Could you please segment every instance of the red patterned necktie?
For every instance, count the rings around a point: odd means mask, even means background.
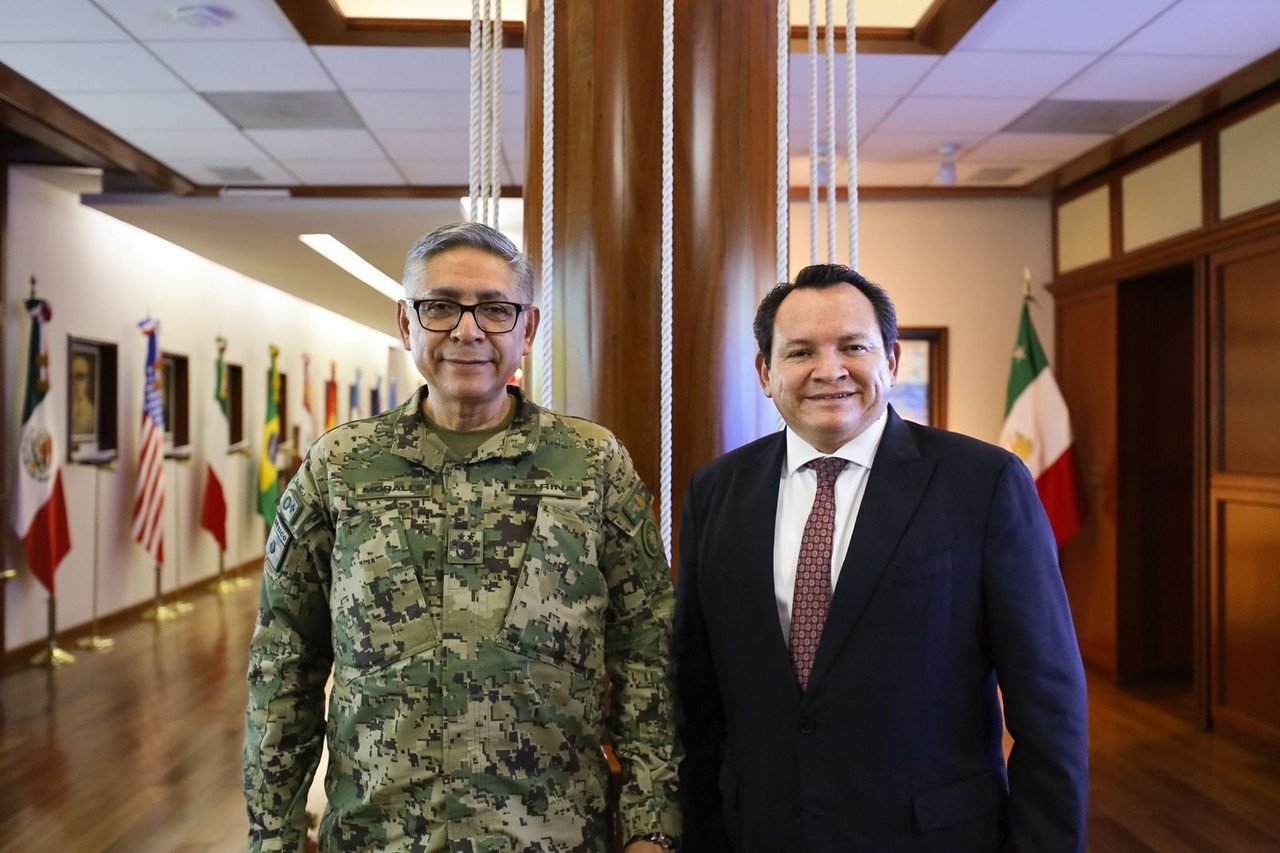
[[[848,461],[834,457],[823,457],[812,461],[801,467],[815,469],[818,475],[817,493],[802,535],[795,581],[790,628],[791,654],[801,689],[807,686],[829,608],[831,592],[831,568],[835,511],[834,483]]]

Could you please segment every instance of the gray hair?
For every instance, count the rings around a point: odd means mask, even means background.
[[[493,228],[478,222],[456,222],[441,227],[418,240],[407,255],[403,283],[406,289],[419,278],[426,263],[436,256],[455,248],[472,248],[492,255],[506,262],[515,275],[517,285],[523,298],[531,303],[534,297],[533,270],[528,257],[522,253],[508,237]]]

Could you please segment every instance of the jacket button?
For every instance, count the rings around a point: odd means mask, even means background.
[[[815,726],[813,722],[809,720],[804,720],[799,723],[798,729],[801,734],[810,734],[814,732]]]

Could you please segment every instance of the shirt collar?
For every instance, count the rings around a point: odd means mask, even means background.
[[[784,464],[784,470],[788,476],[795,473],[802,466],[815,459],[827,456],[835,456],[852,462],[870,470],[875,455],[887,424],[887,407],[881,416],[860,434],[830,454],[820,452],[788,427],[786,431],[787,452]]]

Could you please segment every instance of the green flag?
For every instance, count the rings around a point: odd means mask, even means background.
[[[259,513],[264,519],[268,528],[273,525],[277,507],[279,474],[276,462],[276,456],[280,438],[279,397],[279,377],[277,365],[278,348],[273,345],[270,348],[270,366],[268,378],[266,408],[260,466],[259,491]]]

